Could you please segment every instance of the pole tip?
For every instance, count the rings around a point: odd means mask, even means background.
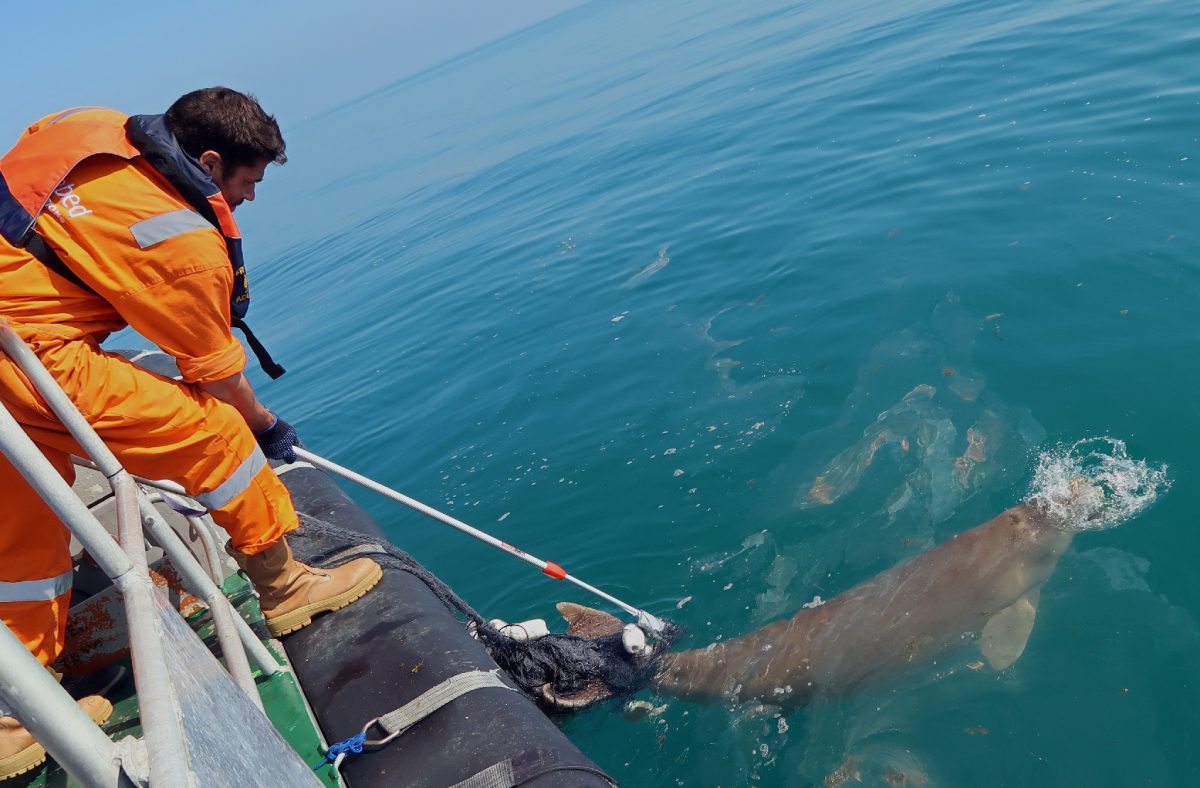
[[[639,610],[637,614],[638,624],[643,627],[656,634],[661,635],[666,629],[667,625],[665,621],[643,610]]]

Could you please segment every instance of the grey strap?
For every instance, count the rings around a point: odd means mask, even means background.
[[[553,748],[547,750],[535,749],[526,750],[482,770],[463,781],[455,784],[450,788],[514,788],[537,778],[559,772],[583,772],[600,778],[614,787],[617,783],[608,775],[593,765],[585,762],[582,755],[576,751],[576,757],[559,749]]]
[[[491,671],[475,670],[453,676],[436,685],[400,708],[369,721],[363,728],[364,733],[374,725],[378,725],[389,735],[379,740],[367,740],[366,745],[373,747],[382,746],[398,736],[445,705],[471,691],[492,687],[516,691],[499,679],[499,668]]]
[[[511,758],[493,765],[458,783],[454,784],[451,788],[514,788],[517,784],[516,777]]]
[[[166,506],[180,515],[197,517],[202,516],[207,513],[207,509],[201,507],[190,499],[162,490],[156,492],[160,497],[160,499]]]
[[[389,735],[379,740],[366,740],[365,745],[370,749],[383,746],[448,703],[473,690],[494,687],[517,691],[500,680],[498,668],[491,671],[475,670],[456,675],[436,685],[400,708],[368,722],[363,729],[364,733],[376,724]],[[596,775],[615,787],[613,779],[592,765],[564,760],[563,753],[558,751],[543,752],[534,748],[492,765],[456,784],[451,788],[513,788],[539,776],[559,771],[580,771]]]
[[[384,546],[377,543],[370,543],[352,546],[335,552],[321,559],[320,563],[323,568],[342,564],[353,558],[374,555],[388,555],[387,551]]]

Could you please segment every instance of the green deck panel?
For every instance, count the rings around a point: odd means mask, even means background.
[[[257,668],[253,674],[269,720],[306,763],[313,765],[322,760],[325,752],[321,735],[311,716],[305,699],[294,674],[282,671],[266,678]],[[128,678],[107,695],[115,710],[103,729],[113,739],[142,735],[137,698],[132,679]],[[263,638],[266,634],[261,611],[248,581],[239,574],[226,579],[223,589],[239,612]],[[45,765],[26,774],[3,783],[3,788],[31,786],[53,788],[76,785],[52,759],[48,759]],[[188,622],[209,648],[216,653],[216,638],[211,619],[206,610],[189,617]],[[328,765],[315,772],[322,783],[331,786],[343,786],[336,771]],[[268,646],[281,664],[286,662],[278,642],[266,639]],[[130,659],[126,656],[117,663],[124,665],[132,673]]]

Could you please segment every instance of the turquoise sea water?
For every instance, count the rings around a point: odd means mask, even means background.
[[[625,785],[899,785],[1195,785],[1199,778],[1200,676],[1196,434],[1198,255],[1196,166],[1200,165],[1200,5],[1184,2],[693,2],[596,2],[288,129],[290,164],[271,171],[255,203],[240,210],[254,289],[253,323],[290,371],[280,382],[257,381],[262,398],[297,424],[308,446],[516,544],[689,629],[688,647],[738,635],[839,591],[1007,508],[1027,493],[1038,451],[1093,435],[1125,439],[1132,455],[1167,464],[1172,489],[1122,527],[1081,535],[1044,589],[1039,619],[1023,658],[1003,673],[966,668],[979,654],[970,647],[868,696],[822,700],[803,710],[691,704],[642,693],[665,711],[631,722],[615,702],[565,720],[567,735]],[[592,600],[435,523],[355,491],[391,535],[489,617],[551,619],[556,599]]]

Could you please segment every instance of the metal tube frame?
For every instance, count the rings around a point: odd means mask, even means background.
[[[210,543],[215,544],[212,532],[200,516],[189,516],[185,517],[189,524],[189,531],[193,540],[200,543],[205,561],[201,568],[207,569],[207,576],[219,587],[223,585],[224,573],[218,553],[210,548]]]
[[[235,628],[234,619],[236,614],[232,611],[227,599],[222,594],[220,599],[209,602],[209,607],[220,648],[230,675],[257,707],[266,713],[257,689],[246,654]],[[196,531],[210,564],[215,557],[216,546],[211,534],[205,525],[199,521],[199,517],[189,516],[188,520],[192,527]]]
[[[255,665],[267,677],[283,669],[278,662],[242,617],[235,609],[221,590],[207,575],[182,540],[154,507],[151,498],[143,496],[140,502],[141,514],[149,534],[162,549],[181,573],[184,584],[213,610],[222,606],[231,613],[233,627],[248,656],[252,658]],[[202,545],[204,541],[205,529],[201,533]]]
[[[194,786],[186,755],[186,742],[180,722],[182,710],[168,671],[164,647],[165,639],[154,598],[155,588],[149,576],[145,553],[145,543],[138,506],[138,490],[130,475],[122,469],[110,477],[117,503],[117,522],[119,542],[136,570],[128,574],[127,590],[123,588],[132,662],[139,701],[139,712],[155,785]]]
[[[233,622],[240,641],[257,668],[265,675],[270,676],[284,669],[228,600],[215,582],[209,580],[188,548],[150,503],[156,499],[151,495],[141,506],[143,521],[150,534],[181,572],[185,584],[211,608],[224,602],[232,613]],[[168,480],[152,480],[135,476],[135,480],[141,485],[180,495],[188,495],[182,486]],[[198,532],[210,563],[214,563],[215,546],[208,543],[212,541],[211,530],[201,521],[192,525]],[[97,464],[82,458],[72,457],[76,464],[98,470]]]
[[[167,480],[151,480],[133,474],[132,478],[140,485],[146,486],[183,496],[189,495],[182,486],[174,482]],[[101,467],[91,460],[71,454],[71,461],[76,465],[98,471],[101,471]]]
[[[106,788],[133,785],[122,773],[120,766],[121,758],[115,745],[50,675],[32,654],[4,623],[0,620],[0,697],[5,700],[22,723],[75,781],[87,786],[102,786]]]
[[[160,493],[146,494],[139,489],[139,507],[147,533],[163,551],[180,573],[184,586],[208,606],[213,617],[214,626],[228,670],[235,681],[261,710],[262,705],[247,657],[251,657],[262,674],[268,677],[285,670],[234,607],[213,577],[220,577],[218,551],[209,526],[199,517],[185,516],[192,530],[196,532],[208,565],[208,571],[153,505],[162,499]],[[97,469],[94,463],[73,456],[74,464]]]
[[[133,480],[42,363],[5,320],[0,317],[0,348],[19,366],[33,386],[111,484],[117,504],[118,535],[122,550],[118,550],[105,530],[5,408],[0,407],[0,430],[3,452],[93,556],[123,594],[135,681],[151,773],[156,786],[194,786],[181,723],[181,710],[168,671],[162,631],[154,598],[155,590],[147,571],[137,488]],[[42,744],[59,760],[77,757],[75,744],[57,738]]]
[[[136,685],[145,701],[141,705],[148,753],[155,776],[164,775],[163,785],[191,785],[188,773],[178,707],[167,672],[162,638],[152,596],[154,588],[145,571],[144,547],[138,522],[135,515],[136,541],[141,554],[141,567],[134,561],[128,549],[123,550],[135,537],[130,531],[128,521],[131,509],[136,514],[136,493],[128,476],[122,470],[111,478],[118,501],[118,527],[125,535],[119,547],[6,409],[0,405],[0,450],[93,556],[121,593],[125,602]],[[76,755],[61,750],[75,747],[70,741],[56,738],[42,743],[55,758],[70,760]],[[6,341],[5,325],[0,324],[0,342]]]

